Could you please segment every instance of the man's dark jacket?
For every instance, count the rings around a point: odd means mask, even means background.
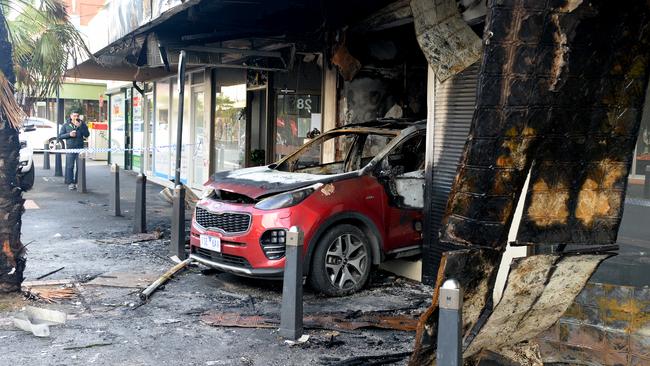
[[[84,141],[83,139],[89,137],[89,132],[88,128],[86,124],[82,122],[79,127],[74,126],[71,121],[67,121],[61,128],[59,135],[59,139],[65,139],[66,143],[65,147],[69,149],[75,149],[84,147]],[[76,130],[77,131],[76,136],[72,137],[69,133]]]

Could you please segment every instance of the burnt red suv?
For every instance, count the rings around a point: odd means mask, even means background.
[[[357,291],[366,284],[372,267],[388,257],[414,255],[420,253],[425,145],[425,123],[396,120],[376,120],[368,123],[349,125],[329,131],[310,141],[296,152],[271,165],[216,173],[206,185],[203,196],[196,206],[191,229],[191,257],[205,265],[236,274],[253,277],[281,277],[283,272],[286,234],[289,227],[298,226],[304,233],[304,268],[311,284],[315,289],[329,295],[344,295]]]

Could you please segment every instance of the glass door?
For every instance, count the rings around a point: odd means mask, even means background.
[[[131,101],[132,106],[131,111],[132,109],[132,146],[134,150],[132,156],[133,170],[138,171],[145,168],[143,166],[144,153],[141,149],[145,146],[144,143],[145,134],[143,97],[138,91],[134,89]]]
[[[192,109],[193,127],[192,156],[191,162],[192,166],[192,186],[199,188],[207,181],[209,164],[208,155],[208,145],[206,137],[206,131],[204,119],[205,115],[204,100],[205,96],[202,88],[193,87],[192,92]]]
[[[145,116],[144,123],[146,140],[144,145],[148,149],[142,152],[145,159],[145,170],[148,174],[153,171],[154,151],[155,150],[150,148],[154,146],[154,96],[151,92],[146,94],[145,99]]]

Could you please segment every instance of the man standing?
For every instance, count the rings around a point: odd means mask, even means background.
[[[80,149],[84,148],[84,138],[89,137],[89,131],[87,126],[79,117],[79,111],[76,110],[71,113],[70,118],[61,128],[59,135],[59,139],[65,139],[66,141],[65,145],[66,149]],[[65,182],[70,190],[75,190],[77,187],[78,166],[76,171],[74,169],[79,153],[66,153]]]

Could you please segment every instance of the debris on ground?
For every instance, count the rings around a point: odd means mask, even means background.
[[[38,277],[37,276],[37,280],[40,280],[58,272],[64,269],[66,267],[61,267],[57,269],[47,273]]]
[[[34,300],[40,300],[44,301],[48,303],[53,303],[58,302],[62,300],[69,300],[74,298],[77,296],[75,290],[70,287],[64,287],[60,288],[24,288],[23,293],[27,299]]]
[[[92,343],[90,344],[83,345],[77,346],[72,346],[62,348],[65,350],[74,350],[91,348],[96,347],[108,346],[114,344],[112,343]]]
[[[98,275],[85,285],[94,286],[120,287],[127,288],[146,288],[151,281],[153,281],[157,278],[157,274],[145,273],[123,272],[109,272]]]
[[[169,280],[173,276],[180,271],[185,268],[191,263],[192,259],[187,259],[174,266],[164,274],[148,287],[139,294],[141,301],[146,301],[151,295],[157,289],[163,284]]]
[[[158,240],[162,238],[162,233],[158,228],[150,233],[139,233],[131,235],[126,237],[118,238],[96,239],[95,241],[101,244],[110,244],[125,245],[148,241]]]
[[[376,328],[406,331],[415,331],[417,326],[417,319],[409,316],[395,316],[387,315],[376,312],[368,312],[366,313],[355,313],[355,317],[350,317],[349,313],[324,313],[304,316],[303,323],[303,328],[316,329],[323,329],[343,331],[350,331],[365,328]],[[239,313],[222,313],[210,311],[201,315],[201,321],[209,325],[215,326],[232,327],[255,328],[277,328],[280,322],[277,316],[267,315],[243,315]]]
[[[21,284],[23,288],[27,288],[43,286],[69,285],[73,284],[75,281],[71,279],[61,279],[57,280],[45,280],[25,281]]]
[[[301,337],[294,341],[290,340],[285,340],[284,343],[290,346],[298,345],[306,343],[309,340],[310,336],[305,334],[301,336]]]
[[[13,317],[13,322],[14,326],[25,331],[27,331],[38,337],[49,337],[50,333],[49,327],[54,325],[65,324],[67,317],[65,313],[58,311],[34,307],[32,306],[26,306],[24,310]]]
[[[321,364],[340,366],[351,366],[374,365],[389,365],[403,360],[410,356],[411,352],[404,352],[378,355],[358,356],[342,360],[340,358],[326,357],[321,357]]]
[[[184,186],[185,190],[185,208],[188,210],[193,210],[199,198],[192,190],[186,186]],[[159,192],[159,197],[164,201],[170,204],[173,204],[173,196],[174,198],[173,188],[166,187]]]

